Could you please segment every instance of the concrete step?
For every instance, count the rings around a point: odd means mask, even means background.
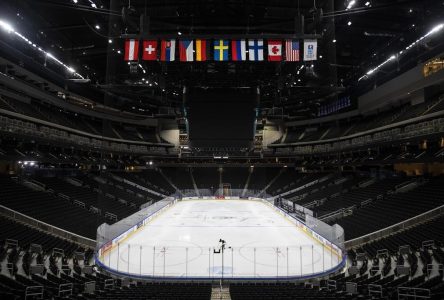
[[[224,286],[214,285],[212,288],[211,300],[226,300],[231,299],[229,290],[229,286]]]

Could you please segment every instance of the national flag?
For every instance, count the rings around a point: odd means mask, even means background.
[[[304,40],[304,61],[310,61],[317,60],[317,40],[306,40],[308,39]]]
[[[169,40],[162,40],[161,43],[161,61],[174,61],[175,59],[175,45],[176,41],[173,39]]]
[[[229,41],[227,40],[215,40],[214,43],[214,60],[217,61],[228,61],[228,55],[229,45]]]
[[[193,55],[194,51],[194,47],[193,40],[180,40],[179,43],[179,51],[180,61],[190,62],[194,60]]]
[[[235,61],[245,61],[246,59],[246,52],[247,54],[246,47],[246,40],[244,39],[240,39],[242,40],[232,40],[231,42],[231,46],[232,60]]]
[[[134,39],[130,39],[125,41],[125,51],[124,60],[127,61],[131,61],[138,60],[139,45],[139,41]]]
[[[158,43],[157,40],[144,40],[143,43],[143,53],[142,58],[143,60],[152,61],[157,60],[157,47]]]
[[[249,60],[252,61],[263,61],[264,55],[263,56],[264,50],[264,46],[262,38],[257,40],[249,40],[248,43]]]
[[[282,59],[282,41],[278,40],[269,40],[268,43],[268,61],[281,61]]]
[[[299,61],[300,59],[300,52],[299,41],[288,39],[285,43],[286,57],[286,61]]]
[[[208,44],[207,46],[208,41],[206,40],[196,39],[195,41],[196,61],[206,61],[207,59],[207,58]]]

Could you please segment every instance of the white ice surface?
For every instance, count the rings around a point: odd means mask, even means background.
[[[193,277],[222,277],[222,271],[224,277],[278,277],[308,275],[325,271],[339,265],[339,258],[263,202],[244,200],[187,200],[178,202],[128,238],[101,259],[107,267],[121,272],[144,276]],[[222,254],[215,254],[214,249],[220,249],[219,239],[226,240],[226,248],[223,256],[224,260],[222,265]]]

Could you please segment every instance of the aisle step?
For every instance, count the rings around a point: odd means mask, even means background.
[[[229,289],[229,285],[225,285],[215,284],[212,288],[211,300],[231,300]]]

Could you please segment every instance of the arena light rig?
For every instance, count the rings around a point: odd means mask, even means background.
[[[442,31],[444,28],[444,23],[442,23],[434,27],[428,32],[409,45],[403,50],[399,51],[396,55],[392,55],[387,59],[383,62],[374,68],[367,71],[365,75],[361,76],[358,80],[358,82],[364,79],[367,79],[385,65],[394,60],[400,57],[405,54],[411,49],[426,38],[432,35]]]
[[[62,66],[70,73],[74,76],[80,78],[80,79],[84,79],[84,77],[80,74],[75,71],[75,69],[70,66],[67,65],[50,53],[44,50],[19,32],[15,30],[13,26],[4,20],[0,19],[0,28],[8,34],[13,34],[26,43],[38,51],[44,53],[45,57],[49,58],[56,63]]]

